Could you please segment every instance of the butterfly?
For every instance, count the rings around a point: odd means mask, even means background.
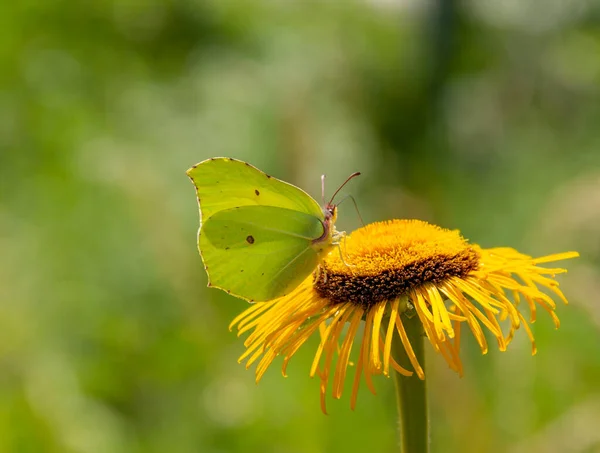
[[[251,302],[271,300],[288,294],[316,269],[321,261],[340,241],[345,233],[336,230],[337,205],[333,204],[333,198],[348,181],[361,173],[353,173],[335,193],[331,200],[322,206],[304,191],[297,187],[266,174],[248,163],[236,159],[219,157],[205,160],[190,168],[187,172],[196,189],[200,213],[200,227],[198,233],[198,246],[209,280],[208,286],[219,288],[230,294]]]

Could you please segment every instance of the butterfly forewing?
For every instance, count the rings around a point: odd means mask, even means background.
[[[323,213],[318,203],[304,191],[292,185],[270,176],[247,163],[229,158],[214,158],[202,162],[188,170],[188,175],[195,185],[199,201],[201,214],[201,222],[205,221],[217,212],[235,207],[248,206],[272,206],[296,210],[323,219]]]

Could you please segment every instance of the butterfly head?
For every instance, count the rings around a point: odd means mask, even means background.
[[[323,208],[324,218],[325,216],[325,222],[331,225],[335,223],[337,219],[337,205],[330,202],[330,203],[325,204],[327,205]]]
[[[321,178],[322,182],[322,190],[323,208],[323,212],[325,216],[325,220],[329,223],[334,224],[337,218],[337,205],[333,202],[336,196],[340,191],[349,181],[355,177],[360,175],[360,172],[355,172],[349,176],[346,180],[334,193],[329,202],[325,203],[325,183],[324,185],[325,176],[323,174]]]
[[[339,205],[334,203],[334,199],[344,185],[353,178],[361,174],[357,172],[351,175],[347,179],[334,193],[329,202],[325,203],[325,198],[324,194],[325,190],[324,185],[325,175],[322,175],[322,194],[323,202],[322,209],[324,217],[323,222],[323,226],[324,230],[322,236],[314,240],[313,241],[313,247],[317,248],[319,252],[326,250],[333,244],[337,244],[343,232],[338,232],[334,226],[337,219],[337,206]]]
[[[346,180],[334,193],[329,202],[325,203],[324,200],[324,174],[322,177],[322,193],[324,205],[323,206],[325,233],[328,236],[336,236],[337,232],[334,226],[337,219],[337,208],[338,204],[334,203],[334,199],[340,191],[349,181],[355,177],[360,175],[360,172],[355,172],[349,176]]]

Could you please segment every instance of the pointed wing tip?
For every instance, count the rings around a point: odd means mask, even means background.
[[[200,163],[199,163],[192,166],[186,170],[186,174],[189,178],[193,180],[193,176],[192,175],[193,173],[196,169]]]
[[[197,163],[186,170],[186,173],[188,177],[193,180],[193,174],[197,167],[198,167],[203,164],[213,161],[230,161],[241,162],[233,158],[227,157],[212,157],[207,159],[206,159]]]

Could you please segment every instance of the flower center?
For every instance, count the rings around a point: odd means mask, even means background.
[[[340,252],[332,251],[321,264],[321,269],[315,273],[313,287],[317,294],[333,303],[353,302],[360,305],[365,309],[381,301],[394,299],[407,293],[413,288],[429,282],[438,283],[451,277],[464,277],[479,266],[479,254],[458,232],[445,229],[417,220],[394,220],[370,224],[357,230],[341,241]]]

